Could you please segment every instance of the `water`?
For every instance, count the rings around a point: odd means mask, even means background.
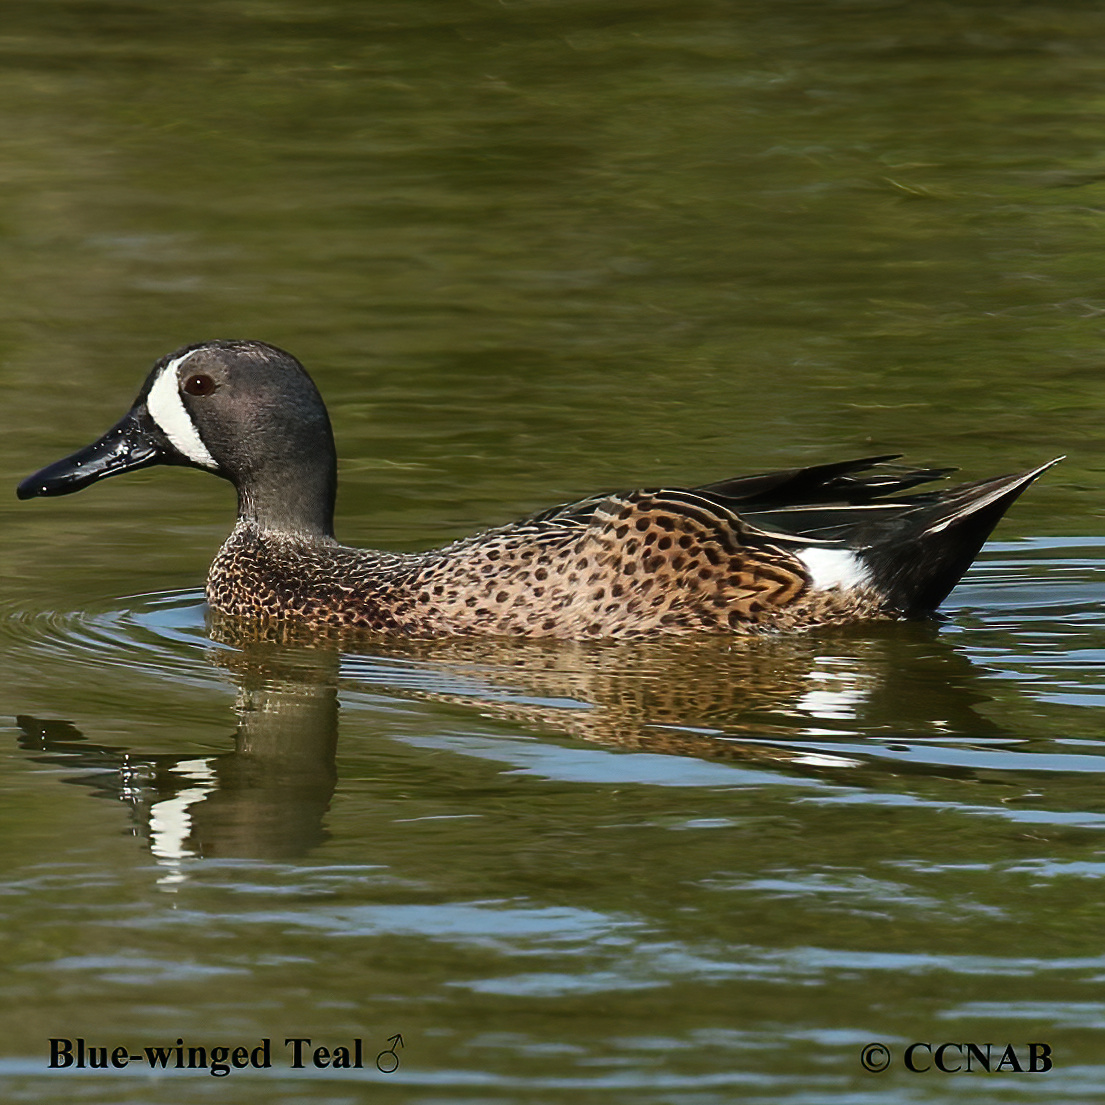
[[[934,624],[855,627],[766,640],[640,644],[246,641],[209,622],[199,594],[207,562],[231,523],[231,491],[203,474],[166,468],[112,480],[71,498],[2,507],[0,811],[5,1101],[305,1101],[730,1103],[1085,1102],[1105,1094],[1101,1056],[1102,690],[1105,537],[1101,537],[1101,152],[1095,104],[1105,84],[1105,18],[1095,4],[925,7],[888,2],[790,3],[212,1],[193,7],[43,0],[9,6],[0,43],[1,464],[7,485],[97,436],[127,408],[153,359],[190,340],[255,336],[290,348],[310,367],[328,401],[342,454],[338,533],[351,544],[417,549],[598,489],[706,480],[776,466],[903,450],[915,464],[958,464],[969,479],[1069,456],[1024,496]],[[95,1046],[272,1046],[269,1069],[50,1072],[50,1038],[80,1038]],[[1052,1072],[910,1073],[906,1045],[947,1042],[1052,1047]],[[291,1067],[287,1036],[335,1050],[362,1039],[363,1068]],[[866,1073],[860,1052],[878,1041],[892,1050],[887,1073]]]

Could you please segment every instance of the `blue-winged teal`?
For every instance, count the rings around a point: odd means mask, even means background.
[[[156,362],[131,410],[97,442],[26,479],[17,490],[20,498],[66,494],[116,473],[161,463],[203,468],[233,482],[239,495],[238,521],[210,568],[206,595],[212,608],[227,615],[433,636],[484,634],[571,638],[633,638],[692,633],[737,633],[930,614],[958,581],[1007,507],[1048,466],[935,492],[902,494],[951,470],[892,467],[887,456],[740,477],[692,489],[659,488],[595,496],[422,553],[392,554],[344,547],[332,536],[337,460],[327,411],[311,379],[293,356],[262,342],[214,341],[186,347]]]

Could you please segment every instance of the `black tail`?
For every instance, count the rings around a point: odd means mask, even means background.
[[[887,597],[889,603],[907,617],[933,612],[967,571],[1001,517],[1031,482],[1063,458],[1058,458],[1027,472],[973,482],[917,499],[928,498],[893,514],[858,522],[845,539],[845,543],[858,551],[870,568],[875,588]]]

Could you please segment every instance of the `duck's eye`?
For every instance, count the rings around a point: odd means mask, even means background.
[[[210,394],[218,387],[215,381],[211,376],[204,374],[195,374],[187,378],[183,384],[183,390],[189,394],[197,396],[205,396]]]

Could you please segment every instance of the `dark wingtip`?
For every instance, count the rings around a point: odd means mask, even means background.
[[[1025,472],[964,484],[939,493],[937,499],[878,526],[862,555],[873,570],[876,587],[907,617],[934,612],[963,576],[1006,511],[1034,480],[1065,458],[1060,456]]]

